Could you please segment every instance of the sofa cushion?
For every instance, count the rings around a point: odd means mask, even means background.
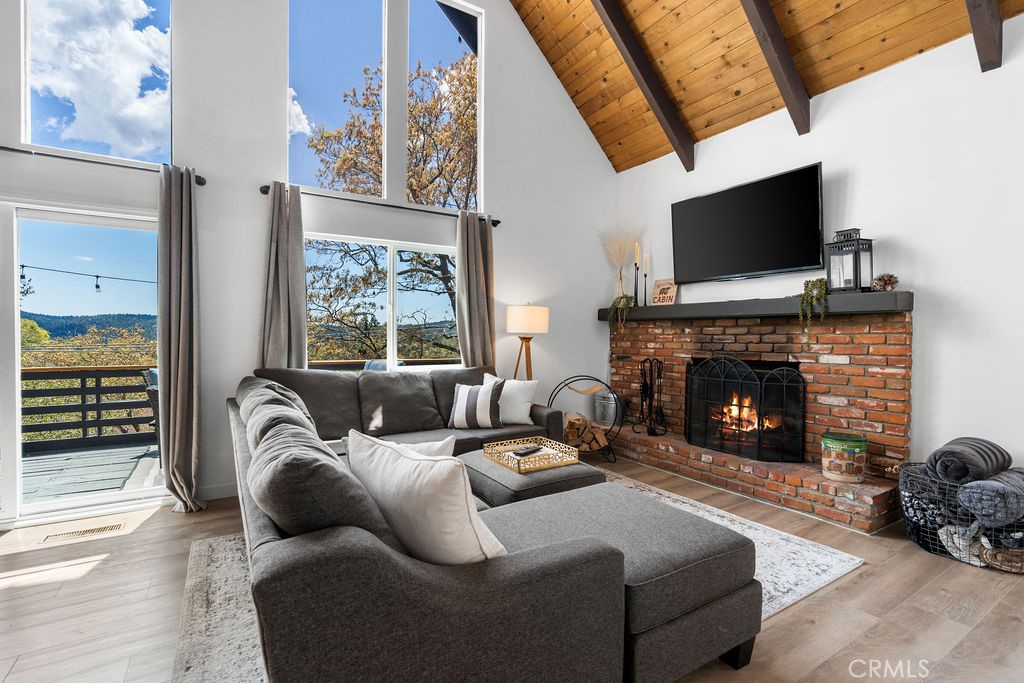
[[[735,591],[753,580],[755,549],[751,540],[731,530],[613,483],[605,483],[498,507],[480,513],[482,519],[511,553],[530,548],[587,536],[595,537],[620,549],[625,559],[626,627],[628,633],[637,634],[661,625],[703,604]]]
[[[456,439],[453,455],[456,455],[481,448],[480,439],[463,435],[463,430],[439,429],[437,430],[425,430],[393,434],[380,437],[392,442],[410,446],[420,443],[440,440],[454,435]]]
[[[505,549],[480,520],[463,462],[448,455],[430,456],[417,453],[407,447],[371,437],[352,431],[349,435],[349,461],[353,472],[364,484],[380,508],[391,527],[412,556],[427,562],[446,565],[467,564],[505,555]],[[454,438],[449,437],[445,442],[449,454],[454,444]]]
[[[297,409],[292,407],[272,404],[260,404],[253,410],[246,425],[246,438],[250,451],[255,451],[262,440],[269,431],[280,424],[291,424],[307,430],[312,434],[316,436],[316,429],[313,423]]]
[[[503,425],[532,425],[531,410],[539,384],[539,380],[525,380],[505,379],[500,399],[500,418]],[[484,383],[488,384],[499,381],[498,377],[489,373],[484,374]]]
[[[481,444],[513,439],[523,438],[531,436],[547,436],[544,427],[533,425],[512,425],[494,429],[462,429],[454,430],[459,439],[477,439]]]
[[[372,533],[394,549],[404,551],[375,502],[362,484],[345,464],[313,434],[301,427],[284,424],[275,427],[268,432],[255,451],[247,475],[247,481],[253,500],[282,530],[291,535],[298,535],[334,526],[356,526]]]
[[[454,401],[451,415],[447,426],[454,429],[481,428],[490,429],[503,427],[500,418],[500,399],[504,386],[504,379],[492,383],[483,385],[467,385],[457,384],[455,388]]]
[[[443,368],[432,370],[428,373],[432,381],[436,402],[445,426],[449,422],[454,401],[455,384],[472,385],[478,385],[483,383],[484,373],[494,373],[494,368],[490,366],[478,366],[466,368]]]
[[[307,407],[301,397],[295,392],[286,386],[271,380],[249,376],[242,379],[237,387],[235,396],[243,422],[247,422],[254,408],[264,403],[271,403],[279,405],[289,405],[296,408],[312,421],[314,421]]]
[[[358,387],[358,378],[360,373],[324,370],[264,368],[253,371],[257,377],[271,379],[292,389],[305,403],[316,426],[318,435],[324,440],[339,439],[347,435],[349,429],[361,429],[360,401]]]
[[[359,375],[358,381],[363,433],[373,436],[380,436],[405,432],[439,429],[445,426],[437,406],[431,378],[428,374],[409,372],[364,372]]]
[[[602,470],[584,463],[580,463],[533,472],[524,476],[496,463],[485,457],[481,450],[458,456],[467,466],[467,470],[474,493],[493,507],[510,504],[517,501],[566,491],[605,482],[606,478]]]

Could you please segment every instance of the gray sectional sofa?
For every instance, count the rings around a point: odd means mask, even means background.
[[[341,524],[294,535],[287,534],[257,505],[247,483],[252,456],[238,401],[227,400],[252,582],[267,674],[271,681],[348,680],[671,681],[719,656],[738,668],[750,660],[754,638],[760,629],[761,586],[754,578],[754,543],[739,534],[612,483],[601,483],[482,510],[480,517],[509,553],[470,565],[440,566],[413,559],[381,535],[361,527]],[[451,408],[444,385],[483,375],[480,368],[426,375],[434,392],[428,397],[423,379],[407,380],[394,373],[335,373],[328,371],[264,370],[256,374],[285,384],[301,397],[321,437],[341,437],[343,425],[358,429],[419,428],[379,435],[383,438],[436,440],[448,430],[421,419],[432,411],[410,406],[409,390],[419,402],[433,398],[438,415]],[[538,407],[532,432],[559,436],[562,416]],[[468,452],[495,434],[460,434],[459,452]],[[394,400],[400,401],[402,415],[389,414]]]

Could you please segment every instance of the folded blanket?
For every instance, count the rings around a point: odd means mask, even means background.
[[[979,567],[984,565],[979,556],[980,550],[984,547],[982,542],[969,535],[966,529],[951,525],[940,527],[937,533],[939,540],[951,556],[959,560]]]
[[[985,480],[971,482],[960,487],[958,494],[958,501],[961,507],[973,513],[980,525],[991,528],[1004,526],[1024,518],[1024,468],[1014,468],[996,474]]]
[[[959,484],[965,484],[975,481],[989,478],[993,475],[1006,470],[1012,465],[1012,458],[1009,453],[995,443],[978,437],[961,437],[952,440],[929,455],[926,464],[929,473],[944,481]]]

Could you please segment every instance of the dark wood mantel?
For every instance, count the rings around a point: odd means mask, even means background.
[[[798,316],[800,296],[790,296],[770,299],[753,299],[634,307],[629,310],[627,320],[644,320],[700,319],[734,317],[775,317]],[[913,311],[914,295],[912,291],[894,291],[890,292],[840,293],[827,295],[826,314],[850,314],[900,312]],[[598,312],[598,319],[605,322],[608,317],[608,308],[601,308]]]

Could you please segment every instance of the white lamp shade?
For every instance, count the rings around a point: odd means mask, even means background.
[[[506,324],[506,332],[510,334],[519,334],[523,335],[548,333],[549,324],[549,307],[525,305],[511,305],[507,307]]]

